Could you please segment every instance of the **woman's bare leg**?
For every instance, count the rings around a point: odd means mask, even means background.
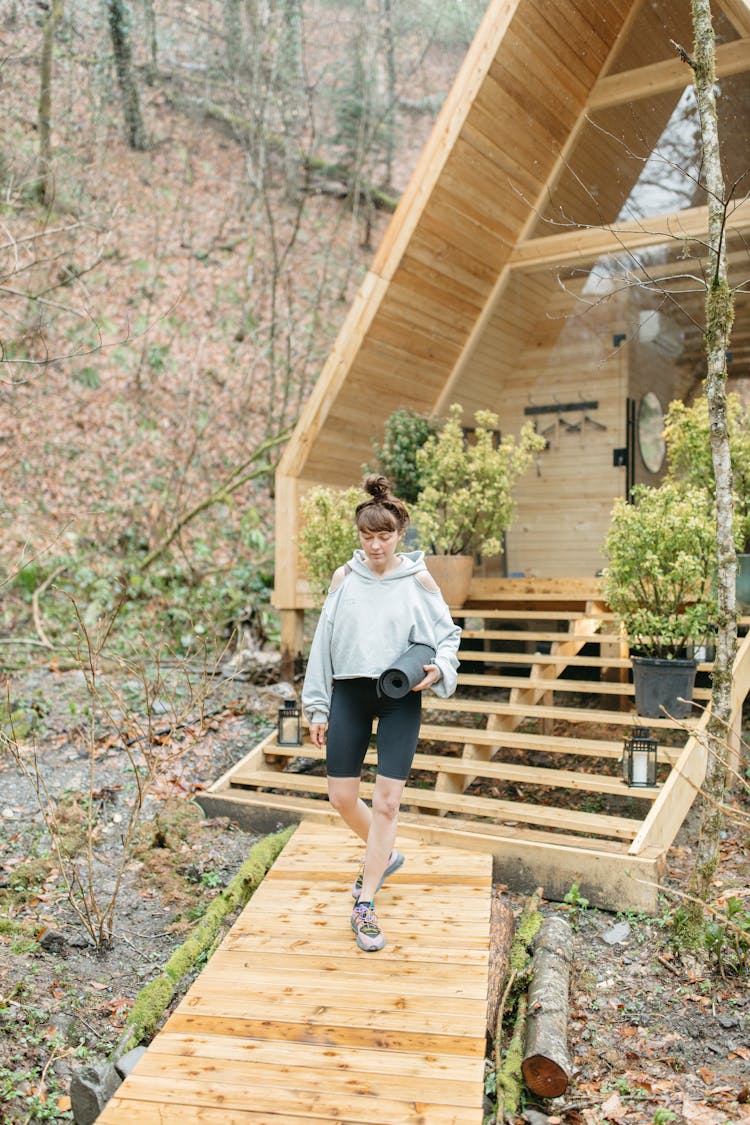
[[[373,901],[379,883],[391,855],[396,836],[401,797],[405,785],[405,781],[378,775],[373,793],[370,828],[366,840],[365,865],[360,900],[367,902]]]
[[[328,784],[329,801],[348,826],[366,843],[368,838],[372,821],[372,814],[370,809],[359,796],[360,778],[344,778],[328,777]]]

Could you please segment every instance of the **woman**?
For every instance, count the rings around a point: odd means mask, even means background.
[[[452,620],[439,588],[426,569],[422,552],[397,553],[397,545],[410,517],[404,504],[392,494],[386,477],[371,475],[363,482],[370,499],[357,506],[355,517],[361,545],[350,561],[335,572],[312,643],[301,700],[314,746],[326,747],[329,802],[366,845],[364,861],[351,892],[356,901],[350,921],[360,948],[368,952],[382,949],[386,942],[374,909],[374,896],[386,878],[402,865],[405,857],[393,848],[402,793],[412,764],[421,720],[421,693],[429,687],[445,698],[455,691],[458,662],[456,656],[461,630]],[[411,639],[431,645],[436,651],[434,662],[424,665],[424,677],[402,699],[378,697],[377,679],[408,647]],[[378,720],[377,737],[378,765],[371,810],[359,797],[361,772],[375,716]]]

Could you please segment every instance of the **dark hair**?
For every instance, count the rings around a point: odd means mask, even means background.
[[[409,513],[404,503],[392,494],[389,481],[383,476],[371,473],[363,482],[363,490],[372,497],[358,505],[355,514],[357,530],[371,533],[396,531],[401,532],[409,522]]]

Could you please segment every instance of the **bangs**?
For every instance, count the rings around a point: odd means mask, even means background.
[[[372,533],[401,531],[401,524],[394,513],[384,506],[378,505],[367,505],[357,514],[356,521],[358,530]]]

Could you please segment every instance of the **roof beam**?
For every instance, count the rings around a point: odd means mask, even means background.
[[[592,262],[602,255],[620,253],[652,246],[671,240],[707,240],[708,214],[706,207],[696,207],[673,213],[599,227],[581,227],[561,233],[529,240],[519,245],[510,257],[509,265],[510,269],[568,265],[576,263],[583,265]],[[730,231],[750,230],[750,200],[746,199],[729,211],[727,227]]]
[[[692,72],[681,59],[677,58],[601,78],[596,84],[587,103],[587,112],[591,112],[668,92],[681,90],[692,82]],[[719,45],[716,49],[716,71],[719,78],[730,76],[750,69],[750,37]]]
[[[746,0],[718,0],[719,4],[739,34],[745,37],[750,37],[750,6]]]

